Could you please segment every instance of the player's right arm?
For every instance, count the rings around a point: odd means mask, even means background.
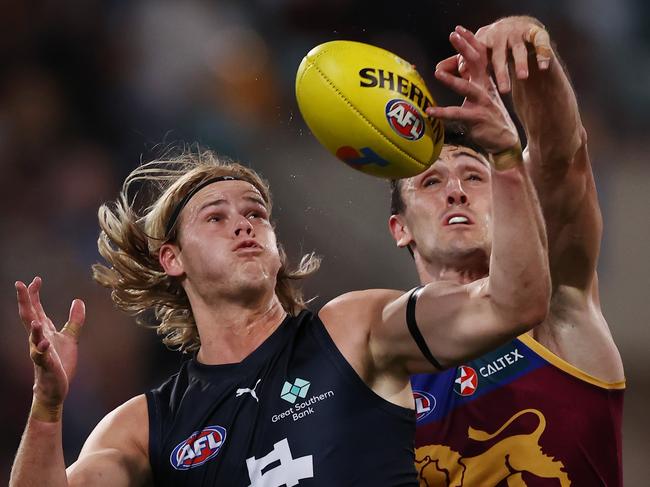
[[[84,303],[80,300],[74,300],[71,307],[68,322],[59,332],[46,315],[40,302],[41,279],[36,277],[28,287],[22,282],[16,282],[17,297],[20,317],[29,335],[30,356],[34,364],[35,377],[32,406],[26,427],[11,471],[10,487],[36,486],[60,487],[67,486],[124,486],[149,485],[150,473],[147,451],[148,437],[146,400],[143,395],[135,398],[116,410],[101,421],[87,441],[77,461],[66,472],[62,442],[62,408],[70,383],[76,372],[78,336],[85,318]]]
[[[428,115],[448,120],[460,120],[468,126],[471,138],[491,154],[492,218],[492,244],[488,278],[463,286],[435,283],[426,287],[418,311],[419,315],[431,317],[434,323],[449,323],[448,327],[432,325],[430,332],[434,342],[441,345],[461,337],[458,357],[485,352],[540,323],[548,311],[550,284],[546,233],[540,207],[532,181],[524,165],[517,131],[488,72],[488,52],[470,31],[459,26],[450,36],[450,40],[460,56],[465,59],[466,75],[454,74],[447,67],[456,60],[445,60],[437,66],[436,75],[438,80],[466,98],[460,107],[432,107],[427,110]],[[394,307],[397,320],[403,304],[398,301]],[[448,343],[441,347],[443,353],[454,348]],[[441,320],[442,310],[448,310],[449,316]],[[458,363],[453,358],[449,363]]]
[[[492,192],[492,248],[489,267],[489,277],[466,284],[447,282],[434,282],[425,286],[419,295],[414,315],[425,345],[440,366],[447,367],[461,363],[480,355],[533,328],[547,317],[550,294],[550,283],[545,231],[541,213],[532,182],[524,166],[517,131],[487,71],[487,52],[470,32],[460,27],[450,36],[451,44],[467,59],[470,75],[467,80],[443,70],[435,71],[439,80],[465,98],[461,106],[428,108],[427,114],[440,118],[461,120],[469,126],[472,138],[492,154],[491,186]],[[400,370],[409,374],[434,371],[407,324],[409,293],[387,290],[372,290],[346,294],[327,304],[319,314],[342,352],[364,379],[382,396],[391,399],[408,391],[398,378],[394,387],[385,387],[385,381],[378,385],[378,377]],[[412,239],[412,230],[403,222],[397,224],[396,236],[399,245],[408,245]],[[369,350],[368,355],[360,358],[358,350]],[[366,324],[351,329],[349,323]]]
[[[68,486],[118,487],[125,486],[147,486],[152,485],[151,473],[148,455],[148,413],[145,395],[140,395],[127,402],[104,417],[91,434],[84,445],[77,461],[67,468]]]

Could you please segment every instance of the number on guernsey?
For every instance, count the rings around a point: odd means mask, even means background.
[[[248,472],[251,483],[249,487],[281,487],[283,486],[292,487],[297,485],[301,479],[313,478],[313,460],[312,455],[305,456],[293,459],[287,438],[275,443],[272,451],[259,459],[251,457],[246,460]],[[276,466],[262,473],[263,470],[270,465],[279,462]]]

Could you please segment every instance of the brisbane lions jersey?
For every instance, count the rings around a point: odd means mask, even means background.
[[[622,486],[621,435],[624,383],[603,383],[567,363],[526,334],[500,348],[466,364],[436,375],[419,375],[412,378],[417,413],[416,464],[421,486],[488,487],[524,486],[531,487],[569,487]]]
[[[211,366],[201,364],[195,359],[185,362],[178,373],[157,389],[147,393],[149,417],[149,453],[154,482],[157,487],[200,486],[221,487],[400,486],[417,486],[413,453],[415,426],[414,410],[399,407],[379,397],[366,385],[340,353],[319,318],[310,312],[304,311],[296,317],[287,317],[266,341],[240,363]]]

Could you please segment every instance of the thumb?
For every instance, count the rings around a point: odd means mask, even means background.
[[[61,332],[77,339],[85,322],[85,303],[80,299],[74,299],[72,302],[69,313],[69,317],[67,322],[62,329]]]

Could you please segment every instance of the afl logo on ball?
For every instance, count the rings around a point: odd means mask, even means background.
[[[217,455],[224,443],[226,438],[226,429],[220,426],[209,426],[200,431],[195,432],[175,447],[170,456],[170,461],[173,467],[178,470],[185,470],[200,466]]]
[[[435,409],[436,405],[436,400],[434,396],[428,393],[423,391],[413,390],[413,394],[415,403],[416,415],[416,421],[420,421],[426,417]]]
[[[424,119],[416,107],[407,101],[400,99],[394,99],[389,101],[386,105],[385,111],[388,122],[392,129],[400,136],[408,140],[414,141],[420,139],[423,135],[425,131],[425,124]]]

